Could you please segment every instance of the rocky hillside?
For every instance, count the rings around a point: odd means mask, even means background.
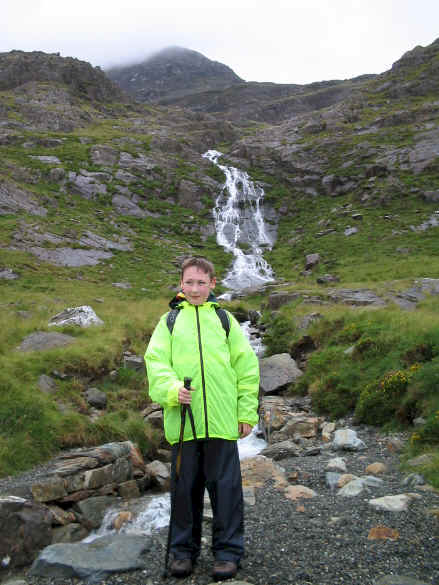
[[[139,102],[154,103],[170,103],[184,96],[206,91],[221,89],[243,81],[227,66],[209,59],[195,51],[179,47],[169,47],[159,52],[140,63],[109,69],[107,73],[108,77],[116,83]]]
[[[164,50],[139,64],[110,69],[106,72],[110,78],[139,102],[167,105],[177,105],[194,111],[213,114],[218,118],[231,121],[239,125],[247,125],[255,121],[259,122],[276,123],[302,113],[321,109],[332,105],[348,97],[357,85],[374,76],[364,75],[351,80],[318,82],[306,85],[247,82],[241,79],[227,66],[210,60],[199,53],[178,47],[173,47]]]
[[[31,428],[28,436],[48,437],[55,420],[61,419],[61,447],[123,438],[138,439],[133,429],[144,429],[143,421],[131,419],[144,405],[138,394],[145,380],[130,381],[121,365],[125,351],[141,355],[156,319],[178,282],[180,261],[188,254],[206,254],[216,263],[220,281],[232,259],[216,242],[211,212],[225,176],[201,155],[212,147],[222,151],[227,162],[245,170],[265,189],[265,198],[276,212],[271,221],[278,223],[277,242],[265,255],[277,276],[273,287],[290,303],[291,312],[276,321],[280,308],[267,302],[268,289],[245,299],[243,310],[266,308],[266,338],[273,353],[286,347],[285,337],[301,326],[296,320],[316,312],[340,315],[334,340],[349,338],[340,320],[357,305],[379,298],[373,307],[387,307],[391,324],[396,297],[404,292],[407,307],[419,312],[427,302],[425,322],[431,322],[427,295],[436,289],[413,289],[414,281],[439,277],[437,237],[439,202],[439,106],[437,101],[439,41],[407,53],[389,71],[371,79],[314,84],[308,96],[298,87],[291,98],[283,86],[256,84],[264,96],[259,103],[249,85],[235,84],[217,95],[235,94],[233,109],[225,103],[221,113],[195,112],[188,108],[129,102],[100,71],[80,62],[51,55],[17,52],[0,55],[2,86],[0,93],[0,297],[2,325],[0,339],[0,397],[19,396],[26,409],[47,408],[46,417],[39,411],[18,421],[11,436],[0,436],[0,445],[9,469],[25,468],[33,458],[46,456],[44,449],[27,449],[19,460],[15,446],[29,443],[20,440],[21,426],[46,420],[45,429]],[[27,335],[48,331],[50,318],[68,307],[91,304],[106,325],[102,332],[73,333],[72,349],[25,354],[18,349]],[[98,428],[91,423],[84,394],[94,384],[105,389],[110,405]],[[278,123],[247,124],[258,108],[263,113],[274,94],[279,105]],[[60,377],[55,390],[46,396],[36,381],[54,370]],[[290,101],[301,105],[301,112],[281,108]],[[248,92],[249,105],[238,97],[241,86]],[[318,370],[311,384],[322,378]],[[70,336],[71,326],[61,330]]]

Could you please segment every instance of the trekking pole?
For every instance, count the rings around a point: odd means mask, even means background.
[[[194,435],[194,439],[196,439],[194,421],[190,405],[183,404],[181,407],[181,423],[178,450],[175,468],[175,477],[172,488],[171,497],[171,502],[170,519],[168,531],[167,545],[165,559],[165,566],[163,576],[166,580],[168,576],[168,569],[173,522],[174,518],[174,514],[176,491],[176,487],[179,479],[182,456],[184,432],[186,413],[188,410],[192,429]],[[192,378],[186,377],[184,379],[184,388],[190,390]]]

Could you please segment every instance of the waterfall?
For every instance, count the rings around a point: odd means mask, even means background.
[[[234,255],[234,260],[231,268],[222,282],[225,286],[233,291],[241,291],[248,288],[256,288],[274,280],[273,271],[263,257],[263,250],[272,247],[273,242],[267,231],[261,206],[264,195],[264,190],[252,182],[246,172],[233,167],[219,164],[218,159],[223,155],[219,151],[209,150],[202,156],[209,160],[223,172],[226,179],[221,191],[216,200],[213,212],[218,243]]]

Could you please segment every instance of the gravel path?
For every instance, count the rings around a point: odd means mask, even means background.
[[[421,583],[439,585],[439,517],[430,511],[439,508],[439,494],[416,487],[409,488],[402,483],[405,476],[398,470],[398,455],[387,448],[385,438],[373,429],[365,427],[356,430],[367,446],[367,450],[355,453],[343,453],[348,472],[361,476],[366,474],[365,469],[368,464],[378,461],[385,463],[387,468],[382,486],[370,488],[356,497],[340,497],[327,486],[325,480],[325,467],[329,459],[340,454],[325,450],[314,456],[297,457],[280,461],[290,478],[297,474],[295,482],[313,489],[319,494],[312,499],[288,500],[270,481],[256,491],[256,505],[246,507],[246,554],[236,579],[257,585],[277,585],[293,583],[297,585],[374,585],[379,583],[413,585]],[[102,580],[101,585],[155,585],[163,582],[162,575],[166,541],[166,529],[154,534],[153,546],[145,556],[146,569],[113,575]],[[210,523],[206,522],[203,552],[192,576],[182,580],[168,578],[167,583],[194,584],[206,585],[211,583]],[[418,494],[407,511],[395,513],[375,510],[368,503],[368,499],[409,492]],[[398,532],[397,540],[368,540],[369,529],[379,525],[384,525]],[[32,585],[81,585],[87,583],[80,580],[33,578],[24,575],[26,584]],[[389,580],[381,581],[384,576],[394,576]]]

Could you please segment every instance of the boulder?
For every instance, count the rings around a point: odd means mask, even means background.
[[[295,362],[288,353],[274,355],[260,360],[260,370],[261,374],[260,387],[263,393],[267,394],[279,391],[286,388],[290,384],[296,381],[303,373],[297,366]]]
[[[350,429],[340,429],[335,431],[334,438],[332,445],[333,449],[338,450],[354,451],[358,451],[363,450],[367,448],[364,442],[360,439],[358,437],[356,432]]]
[[[51,514],[49,508],[39,503],[13,496],[0,496],[0,559],[2,559],[2,565],[10,568],[29,564],[37,555],[41,549],[52,542]]]
[[[98,264],[101,260],[105,260],[110,258],[114,255],[110,252],[101,250],[89,250],[77,248],[62,247],[54,249],[45,248],[37,246],[32,246],[27,249],[28,252],[47,262],[55,265],[73,267],[84,266],[93,266]]]
[[[87,389],[85,393],[85,397],[88,403],[92,406],[98,409],[105,409],[107,405],[107,395],[103,392],[96,388],[92,387]]]
[[[306,270],[310,270],[319,264],[321,259],[320,254],[316,253],[314,253],[306,255],[305,262],[305,268]]]
[[[83,306],[68,308],[51,318],[47,326],[62,326],[73,325],[85,328],[94,325],[102,325],[103,321],[99,318],[91,307],[87,305],[83,305]]]
[[[89,579],[93,582],[110,574],[144,568],[144,562],[141,556],[144,551],[149,549],[151,545],[150,539],[142,535],[112,535],[105,537],[99,538],[89,543],[79,542],[81,543],[54,544],[45,548],[34,562],[30,570],[30,575],[40,577],[46,577],[58,579],[70,579],[76,577],[83,579]]]
[[[76,503],[74,506],[74,510],[84,519],[88,527],[98,529],[101,525],[107,510],[111,506],[116,502],[116,498],[112,496],[97,496],[88,498]]]
[[[153,483],[158,486],[164,491],[168,490],[170,485],[170,470],[169,466],[160,461],[156,460],[146,465],[146,469],[147,473],[151,476]]]
[[[14,280],[19,278],[19,275],[13,272],[12,269],[6,268],[2,268],[4,269],[0,269],[0,279],[7,280]]]

